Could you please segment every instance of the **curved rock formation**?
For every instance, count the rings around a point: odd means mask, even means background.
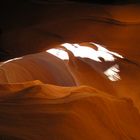
[[[140,128],[140,89],[139,85],[140,81],[140,39],[139,35],[140,29],[140,4],[122,5],[107,5],[83,3],[79,3],[70,0],[58,2],[54,1],[36,0],[31,0],[21,3],[17,2],[13,3],[4,3],[6,8],[2,9],[2,21],[0,24],[0,89],[0,139],[5,140],[95,140],[139,140],[140,136],[139,132]],[[66,60],[62,60],[48,53],[47,50],[52,48],[62,50],[68,55]]]
[[[54,86],[55,85],[46,85],[37,81],[36,82],[17,84],[1,85],[2,89],[1,88],[0,111],[1,116],[0,121],[0,132],[2,133],[1,137],[6,139],[7,137],[11,138],[15,136],[21,139],[26,140],[30,139],[34,140],[43,139],[49,139],[56,140],[60,139],[75,140],[79,139],[81,140],[90,139],[88,140],[97,139],[103,140],[105,139],[112,140],[112,139],[116,140],[121,139],[126,140],[136,139],[136,140],[140,139],[139,131],[140,127],[140,116],[138,110],[134,107],[133,102],[129,99],[125,98],[121,99],[101,92],[93,88],[84,86],[70,88]]]

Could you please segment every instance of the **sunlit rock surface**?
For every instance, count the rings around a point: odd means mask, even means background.
[[[0,139],[5,140],[95,140],[140,140],[140,85],[140,39],[139,35],[140,31],[140,5],[123,5],[113,6],[109,5],[81,4],[74,2],[63,1],[63,3],[57,3],[41,2],[34,0],[29,3],[25,3],[16,8],[18,12],[14,13],[11,8],[2,10],[4,12],[9,11],[10,17],[0,23],[2,29],[0,33],[0,115]]]
[[[0,74],[1,80],[0,78],[0,83],[14,83],[30,81],[35,80],[39,80],[45,83],[53,84],[63,86],[72,86],[76,85],[74,79],[71,75],[69,71],[65,65],[63,61],[51,55],[46,52],[42,52],[34,55],[28,55],[23,57],[17,58],[1,63],[0,68]]]

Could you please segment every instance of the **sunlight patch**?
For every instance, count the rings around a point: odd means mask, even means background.
[[[1,66],[7,63],[17,60],[23,59],[23,57],[20,57],[16,58],[10,59],[1,63],[0,66]]]
[[[115,52],[111,51],[110,51],[102,46],[103,45],[100,45],[96,43],[91,42],[91,44],[95,45],[98,49],[98,51],[100,51],[105,52],[120,58],[123,58],[123,56]]]
[[[63,60],[69,60],[69,57],[67,52],[61,49],[50,49],[45,52],[47,52]]]
[[[113,81],[117,81],[121,79],[119,74],[120,70],[119,69],[119,65],[115,64],[115,65],[106,70],[104,73],[108,78],[109,80]]]
[[[108,50],[102,46],[98,44],[90,42],[92,43],[89,44],[92,44],[96,46],[97,48],[97,50],[94,49],[90,47],[86,46],[82,46],[78,44],[75,44],[65,43],[60,46],[66,47],[65,48],[73,53],[75,57],[88,58],[98,62],[102,62],[100,58],[103,58],[104,61],[115,61],[116,58],[115,57],[123,58],[123,56],[119,55],[119,54]]]

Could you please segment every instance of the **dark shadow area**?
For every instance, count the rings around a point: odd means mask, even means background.
[[[118,4],[133,4],[131,3],[135,4],[133,3],[139,3],[140,1],[138,0],[75,0],[78,2],[92,3],[95,4],[109,4],[113,5]]]
[[[4,50],[0,48],[0,62],[3,61],[5,61],[11,58],[8,54],[9,53]]]
[[[0,140],[24,140],[24,139],[14,136],[2,135],[0,135]]]

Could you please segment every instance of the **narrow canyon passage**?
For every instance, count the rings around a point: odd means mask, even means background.
[[[1,8],[1,13],[2,21],[0,24],[0,112],[0,140],[79,140],[140,140],[140,85],[140,39],[139,35],[140,31],[140,4],[122,4],[114,5],[106,3],[79,2],[68,0],[53,1],[37,0],[28,0],[25,2],[18,2],[16,1],[4,3],[4,8]]]

